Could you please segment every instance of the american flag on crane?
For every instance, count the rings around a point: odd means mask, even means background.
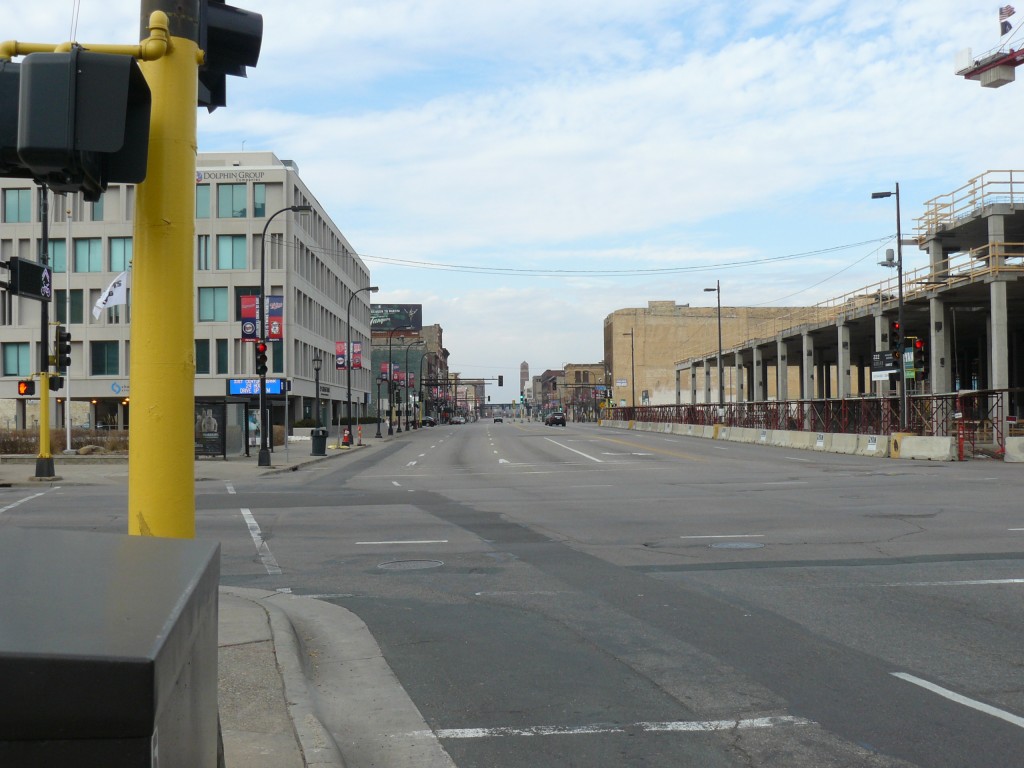
[[[1011,31],[1012,27],[1008,20],[1012,16],[1015,14],[1015,8],[1011,5],[1006,5],[999,8],[999,16],[1001,31],[1001,35],[1006,35]]]

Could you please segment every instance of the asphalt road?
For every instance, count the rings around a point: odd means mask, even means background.
[[[367,622],[396,675],[458,766],[530,766],[1016,766],[1024,763],[1024,657],[1020,598],[1024,583],[1022,476],[1019,466],[981,460],[960,464],[917,463],[814,453],[575,425],[482,422],[420,430],[345,460],[270,479],[197,485],[197,531],[221,541],[223,584],[288,590],[341,604]],[[126,530],[116,488],[64,488],[4,511],[0,523]],[[254,552],[252,525],[266,545]]]

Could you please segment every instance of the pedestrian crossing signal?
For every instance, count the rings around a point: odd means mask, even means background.
[[[18,396],[31,396],[35,394],[35,382],[32,380],[20,380],[18,383]]]

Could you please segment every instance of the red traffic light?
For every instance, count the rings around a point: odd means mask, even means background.
[[[265,354],[267,350],[267,346],[265,342],[259,341],[256,345],[256,352],[259,354]]]
[[[923,350],[924,346],[924,342],[920,339],[916,339],[914,343],[914,346],[916,350]]]

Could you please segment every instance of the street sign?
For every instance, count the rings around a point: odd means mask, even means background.
[[[254,378],[250,379],[227,379],[227,396],[254,396],[259,394],[260,390],[260,378]],[[267,387],[266,395],[280,395],[290,391],[289,381],[285,379],[266,379]]]
[[[49,267],[41,264],[16,257],[11,257],[8,263],[8,268],[10,272],[9,289],[12,294],[39,301],[52,301],[52,273]]]

